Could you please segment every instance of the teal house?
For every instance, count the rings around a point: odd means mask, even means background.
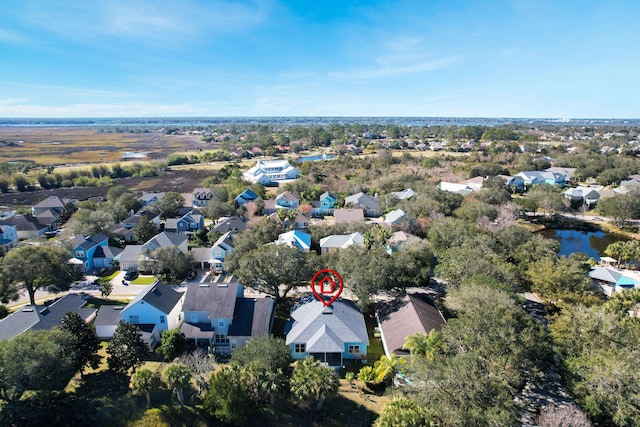
[[[301,359],[310,356],[332,367],[338,368],[342,366],[345,360],[360,360],[365,363],[369,341],[364,316],[352,301],[339,298],[328,307],[313,297],[307,297],[303,302],[292,309],[290,320],[285,329],[286,335],[286,344],[290,347],[293,360]]]

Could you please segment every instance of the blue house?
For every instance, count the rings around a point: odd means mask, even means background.
[[[96,252],[99,247],[108,247],[108,237],[103,234],[99,234],[91,237],[87,237],[80,235],[76,236],[72,241],[74,249],[73,250],[73,256],[83,262],[82,271],[90,271],[96,267],[101,268],[110,266],[101,265],[97,266],[94,259]]]
[[[259,195],[258,195],[250,189],[247,189],[233,199],[237,207],[243,206],[245,204],[251,201],[256,201],[259,197]]]
[[[319,216],[332,215],[335,206],[338,200],[338,195],[328,192],[320,194],[319,201],[312,202],[313,209],[312,207],[311,215],[315,217]]]
[[[189,235],[201,230],[205,230],[204,221],[204,217],[202,214],[191,211],[179,218],[170,218],[165,221],[165,231],[172,232],[183,235]]]
[[[276,205],[284,208],[288,208],[295,209],[299,206],[300,202],[300,197],[294,193],[287,191],[277,195],[275,201]]]
[[[366,357],[369,341],[364,317],[352,301],[339,299],[328,307],[316,299],[307,298],[306,301],[292,309],[289,322],[286,326],[286,344],[290,346],[293,359],[301,359],[310,356],[332,367],[341,367],[344,360],[360,360],[366,363]]]

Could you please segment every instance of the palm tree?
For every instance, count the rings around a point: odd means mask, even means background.
[[[388,358],[385,354],[375,363],[374,367],[375,379],[376,383],[390,382],[395,376],[406,364],[406,359],[400,358],[395,354],[391,354]]]
[[[146,395],[147,407],[150,407],[151,402],[150,399],[150,392],[159,389],[162,383],[157,373],[153,372],[148,369],[141,368],[136,370],[132,376],[130,382],[130,387],[134,395]]]
[[[269,396],[269,401],[271,406],[275,406],[275,400],[276,396],[282,389],[286,382],[286,379],[281,368],[278,368],[277,371],[269,371],[265,373],[260,384],[261,389],[266,392]]]
[[[189,387],[191,378],[191,373],[189,369],[186,365],[178,363],[173,363],[166,368],[163,372],[163,378],[169,388],[173,390],[181,404],[184,404],[184,399],[183,390],[188,387]]]
[[[339,381],[333,369],[321,365],[320,362],[309,357],[296,362],[291,378],[291,391],[298,400],[316,402],[315,409],[317,412],[321,409],[326,398],[330,398],[337,393],[339,386]]]
[[[606,255],[617,259],[617,265],[619,268],[621,261],[624,251],[624,242],[618,241],[608,245],[604,252]]]

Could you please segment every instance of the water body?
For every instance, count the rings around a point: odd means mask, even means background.
[[[556,240],[560,243],[559,255],[568,256],[573,253],[578,252],[582,252],[599,261],[601,256],[606,256],[604,252],[608,245],[618,241],[627,241],[631,239],[625,237],[600,231],[588,231],[568,229],[548,229],[540,232],[544,237]]]
[[[340,124],[358,123],[363,124],[394,124],[400,126],[465,126],[470,125],[493,126],[500,126],[510,124],[522,124],[531,125],[540,124],[570,126],[640,126],[640,119],[603,119],[593,118],[571,119],[545,118],[509,118],[455,117],[313,117],[297,117],[293,116],[275,117],[263,117],[114,117],[92,118],[4,118],[0,117],[0,127],[68,127],[98,126],[103,127],[116,126],[120,127],[131,126],[172,126],[187,127],[210,126],[232,124],[271,124],[280,125],[323,126],[335,123]]]
[[[316,161],[323,160],[331,160],[335,158],[335,155],[323,154],[321,155],[317,155],[300,157],[297,161],[300,162]]]

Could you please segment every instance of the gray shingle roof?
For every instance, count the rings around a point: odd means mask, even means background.
[[[98,326],[106,326],[117,325],[121,319],[120,314],[125,306],[119,305],[102,305],[99,310],[93,325]]]
[[[73,312],[79,314],[81,318],[87,321],[96,313],[95,309],[82,308],[86,303],[82,296],[75,294],[67,294],[49,306],[34,305],[28,305],[20,309],[6,318],[0,321],[0,340],[6,339],[10,339],[28,330],[48,330],[58,326],[67,312]]]
[[[271,320],[273,315],[273,300],[270,298],[237,298],[235,307],[234,318],[230,327],[228,335],[236,337],[259,337],[270,333]]]
[[[290,329],[286,338],[286,343],[314,343],[320,348],[334,347],[331,342],[342,342],[341,351],[344,351],[344,342],[360,342],[369,343],[364,317],[351,301],[339,299],[327,309],[320,301],[314,300],[300,306],[291,313]],[[323,330],[329,338],[321,338]]]
[[[183,293],[175,291],[174,289],[160,282],[156,282],[148,287],[137,295],[127,306],[128,307],[132,306],[140,301],[144,301],[164,313],[169,314],[173,309],[183,295]]]
[[[237,295],[242,295],[242,290],[238,283],[221,284],[220,285],[212,283],[207,286],[196,283],[191,283],[188,286],[183,306],[183,312],[208,312],[208,317],[213,319],[216,318],[233,318]]]

